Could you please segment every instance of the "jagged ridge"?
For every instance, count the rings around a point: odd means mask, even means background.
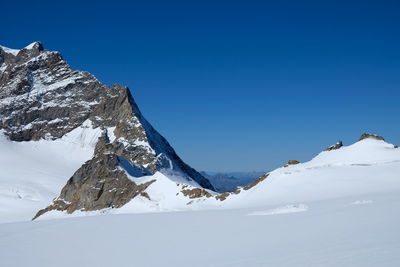
[[[11,50],[0,46],[0,128],[11,141],[33,141],[41,139],[55,140],[60,138],[69,132],[89,121],[93,128],[101,128],[103,132],[103,137],[99,139],[93,159],[85,164],[93,164],[101,159],[104,154],[110,154],[127,161],[136,167],[140,175],[152,174],[158,171],[177,174],[185,179],[204,188],[214,190],[210,182],[198,172],[183,162],[168,143],[165,138],[160,135],[142,115],[128,88],[118,85],[109,87],[101,83],[92,75],[86,72],[72,70],[59,53],[45,50],[38,41],[20,50]],[[74,179],[66,185],[63,191],[72,186],[83,188],[83,184],[91,180],[103,180],[102,175],[90,176]],[[79,208],[90,209],[93,200],[89,199],[84,203],[79,204]],[[95,207],[99,209],[114,206],[108,202]],[[77,190],[76,194],[87,194],[88,192]],[[107,183],[114,183],[111,179],[107,179]]]

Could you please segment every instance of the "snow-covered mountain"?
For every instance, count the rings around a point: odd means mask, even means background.
[[[212,185],[208,179],[183,162],[168,143],[143,117],[128,88],[116,85],[110,88],[86,72],[72,70],[59,53],[44,50],[41,44],[36,42],[19,51],[0,46],[0,170],[0,218],[1,222],[59,217],[117,213],[136,213],[160,211],[171,211],[258,207],[267,205],[287,207],[282,211],[273,209],[267,212],[288,212],[306,210],[308,202],[400,191],[400,149],[378,136],[366,134],[362,135],[359,141],[347,147],[341,141],[329,147],[308,162],[289,161],[287,165],[262,175],[258,179],[231,192],[222,192],[223,183]]]
[[[383,137],[367,134],[363,134],[358,142],[348,146],[339,146],[335,149],[325,150],[310,161],[293,165],[286,165],[262,176],[249,190],[243,190],[239,193],[232,193],[226,200],[226,205],[232,207],[258,206],[267,203],[271,205],[280,204],[303,203],[313,201],[363,195],[389,192],[400,191],[400,149],[395,145],[385,142]]]
[[[40,42],[35,42],[20,50],[11,49],[0,46],[0,120],[2,169],[0,183],[0,202],[7,198],[14,198],[49,204],[53,197],[59,196],[48,209],[66,210],[70,212],[77,210],[97,210],[112,207],[121,207],[139,194],[151,198],[144,191],[152,182],[138,185],[129,177],[141,177],[158,173],[166,175],[175,181],[198,187],[213,190],[211,183],[198,172],[183,162],[168,143],[150,124],[142,115],[128,88],[117,85],[109,87],[101,83],[92,75],[87,72],[72,70],[59,53],[45,50]],[[10,210],[9,206],[2,204],[4,210]],[[54,192],[61,191],[61,184],[65,184],[60,194]]]

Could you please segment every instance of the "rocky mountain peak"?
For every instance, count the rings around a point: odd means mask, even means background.
[[[73,192],[73,199],[84,199],[83,194],[90,194],[83,185],[87,183],[97,183],[99,179],[106,181],[105,188],[115,183],[122,176],[111,170],[118,165],[129,165],[140,175],[152,174],[158,171],[162,172],[173,173],[185,180],[207,189],[214,189],[210,182],[198,172],[183,162],[164,137],[159,134],[143,116],[131,93],[129,88],[116,84],[111,87],[105,85],[100,82],[90,73],[74,70],[64,61],[60,53],[44,50],[40,42],[36,42],[20,50],[15,50],[2,47],[0,52],[0,130],[12,141],[34,141],[42,139],[51,140],[59,139],[79,127],[87,127],[95,129],[101,129],[102,134],[97,142],[93,159],[89,161],[76,172],[80,179],[74,179],[65,186],[62,192]],[[93,175],[83,170],[94,168],[99,168],[99,162],[112,163],[101,167],[104,171]],[[90,210],[93,204],[89,200],[80,203],[77,207]],[[95,208],[106,208],[108,205],[100,205]],[[134,186],[128,186],[133,190]],[[108,198],[107,193],[103,197]],[[128,196],[136,196],[129,193]]]
[[[21,63],[26,62],[32,58],[38,56],[44,49],[43,45],[39,42],[34,42],[29,45],[25,47],[22,49],[11,49],[4,46],[0,46],[0,68],[3,64]]]
[[[32,50],[36,50],[40,51],[44,50],[44,48],[41,42],[37,41],[34,42],[24,48],[25,49]]]

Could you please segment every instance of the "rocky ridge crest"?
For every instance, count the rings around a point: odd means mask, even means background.
[[[40,139],[55,140],[89,121],[93,128],[101,128],[103,133],[98,140],[93,158],[86,162],[69,180],[54,203],[51,209],[66,210],[71,213],[75,210],[93,210],[111,207],[119,207],[143,191],[146,186],[136,184],[127,178],[125,171],[121,171],[121,166],[131,165],[129,174],[137,177],[165,171],[173,172],[190,182],[206,189],[214,189],[210,182],[198,172],[182,161],[164,137],[160,135],[142,115],[128,88],[118,85],[108,87],[100,82],[90,73],[71,69],[59,52],[46,51],[40,42],[36,42],[20,50],[14,50],[0,46],[0,129],[12,141],[35,141]]]

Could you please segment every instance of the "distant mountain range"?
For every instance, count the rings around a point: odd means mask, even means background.
[[[231,192],[236,191],[238,187],[242,187],[247,185],[251,183],[266,173],[266,171],[262,172],[252,171],[254,172],[210,172],[202,171],[201,174],[205,177],[212,183],[214,187],[217,192]]]

